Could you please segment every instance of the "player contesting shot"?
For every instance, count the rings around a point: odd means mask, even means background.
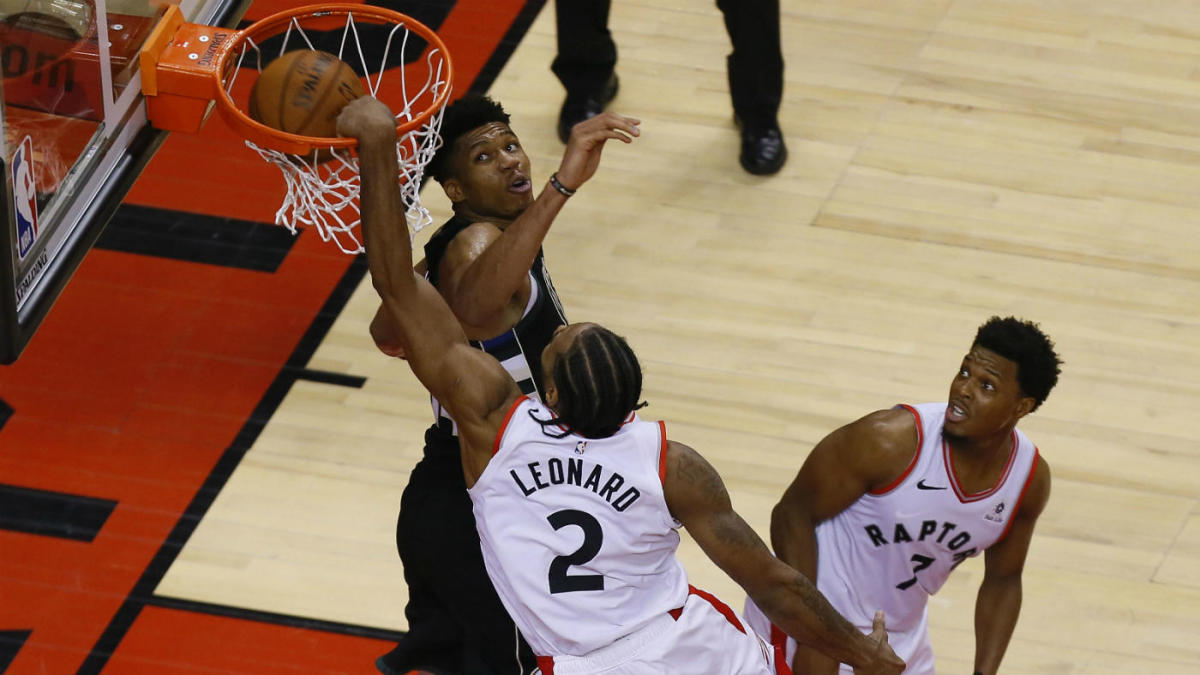
[[[791,635],[863,673],[899,673],[904,665],[888,647],[882,614],[876,616],[873,633],[865,636],[837,613],[804,576],[773,557],[763,542],[732,508],[721,477],[696,451],[666,438],[664,425],[638,420],[642,375],[635,356],[623,339],[596,324],[574,324],[560,329],[543,353],[545,405],[530,402],[494,358],[469,345],[459,323],[434,287],[413,271],[411,243],[396,183],[395,128],[392,113],[380,101],[365,97],[352,102],[339,116],[339,133],[357,139],[362,178],[361,209],[369,268],[373,283],[396,326],[411,369],[426,388],[447,406],[459,426],[463,467],[474,508],[488,571],[506,607],[538,656],[543,673],[678,671],[700,662],[712,673],[775,673],[772,656],[735,613],[711,595],[690,587],[675,553],[682,524],[711,559],[743,587],[773,621]],[[595,172],[605,142],[614,139],[629,142],[640,133],[637,120],[627,119],[593,138],[583,152],[566,156],[554,179],[526,212],[549,221]]]

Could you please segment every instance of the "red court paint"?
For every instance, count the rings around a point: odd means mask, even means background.
[[[102,498],[119,503],[94,541],[86,543],[0,530],[0,631],[33,630],[9,667],[7,673],[76,673],[222,455],[235,439],[352,261],[310,232],[302,235],[274,274],[100,250],[90,252],[18,362],[0,369],[0,396],[15,412],[0,431],[0,483]],[[143,606],[107,663],[104,672],[371,672],[371,661],[390,646],[375,639]],[[133,204],[270,223],[283,193],[278,170],[259,160],[215,114],[198,136],[171,135],[126,199]],[[523,0],[458,0],[440,31],[456,64],[456,95],[465,92],[527,3]],[[285,5],[279,0],[255,3],[246,18],[258,18]]]

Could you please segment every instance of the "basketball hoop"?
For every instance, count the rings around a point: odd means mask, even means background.
[[[397,119],[398,179],[410,228],[414,234],[433,220],[418,198],[424,170],[438,147],[442,112],[451,92],[452,64],[444,44],[432,30],[403,14],[370,5],[335,4],[295,8],[271,15],[239,31],[186,23],[173,5],[151,35],[141,56],[142,86],[147,98],[147,116],[157,129],[196,132],[207,116],[213,100],[225,120],[246,138],[246,145],[281,170],[287,191],[274,221],[294,231],[300,226],[314,227],[325,241],[333,240],[342,251],[353,254],[364,251],[356,230],[360,222],[358,205],[359,177],[355,139],[306,136],[283,132],[259,123],[249,116],[249,92],[260,71],[275,58],[295,49],[321,49],[350,64],[363,77],[367,92],[390,106]]]

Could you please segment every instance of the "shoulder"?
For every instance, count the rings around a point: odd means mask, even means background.
[[[469,486],[474,484],[489,462],[503,433],[512,419],[520,419],[516,415],[521,403],[527,400],[509,377],[506,383],[497,382],[497,386],[479,388],[474,394],[471,409],[477,414],[468,414],[455,417],[459,428],[460,445],[462,449],[465,473]],[[471,350],[478,354],[485,355],[480,350]]]
[[[919,432],[915,416],[906,408],[893,408],[873,412],[847,425],[840,430],[847,438],[849,445],[862,461],[877,466],[892,466],[898,464],[900,469],[906,466],[918,449]]]
[[[450,280],[466,269],[503,233],[496,225],[486,222],[475,222],[462,229],[447,242],[443,253],[438,263],[438,277],[443,280]]]
[[[446,249],[446,258],[460,257],[464,254],[474,252],[475,256],[489,245],[499,238],[502,232],[496,225],[488,222],[476,222],[467,226],[457,233],[449,242]]]
[[[724,484],[718,472],[705,458],[692,448],[682,443],[667,440],[666,461],[666,470],[664,478],[664,491],[666,500],[673,517],[684,522],[689,514],[707,504],[728,502],[728,495]]]
[[[668,439],[666,455],[666,477],[668,481],[674,480],[689,484],[701,484],[712,481],[714,477],[719,481],[716,471],[699,453],[689,446],[679,442]]]
[[[825,494],[841,490],[858,495],[885,488],[903,476],[917,456],[919,446],[917,425],[913,413],[903,408],[875,411],[835,430],[820,441],[805,461],[798,479],[806,491]]]
[[[891,409],[878,410],[864,416],[851,424],[860,433],[865,433],[882,442],[896,442],[906,440],[916,441],[916,418],[913,412],[905,407],[896,407]]]

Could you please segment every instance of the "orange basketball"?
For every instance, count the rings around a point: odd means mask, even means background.
[[[336,137],[336,119],[343,107],[351,101],[364,95],[365,91],[359,77],[350,66],[333,55],[322,51],[304,49],[286,52],[263,69],[252,87],[248,109],[249,114],[254,120],[278,130],[300,135],[327,138]]]

